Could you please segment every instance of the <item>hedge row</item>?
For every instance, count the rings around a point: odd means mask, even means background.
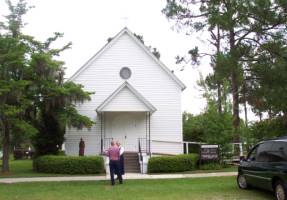
[[[198,161],[198,154],[184,154],[186,155],[169,156],[165,156],[153,157],[149,159],[148,166],[148,173],[157,173],[176,172],[191,171],[195,169]]]
[[[35,171],[40,172],[48,173],[69,174],[92,174],[103,173],[105,172],[104,167],[104,161],[102,157],[98,156],[89,156],[85,157],[85,156],[81,157],[75,156],[60,156],[48,155],[46,156],[42,156],[35,159],[33,165]]]

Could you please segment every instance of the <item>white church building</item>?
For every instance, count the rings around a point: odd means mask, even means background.
[[[181,92],[185,89],[185,85],[159,60],[150,51],[128,28],[124,28],[109,42],[97,53],[80,68],[69,80],[84,86],[85,91],[96,92],[91,95],[91,100],[78,105],[77,108],[80,113],[89,117],[97,123],[92,128],[79,130],[75,128],[67,128],[65,136],[65,150],[67,155],[78,155],[80,138],[83,138],[85,145],[85,155],[99,155],[109,147],[111,140],[119,140],[125,148],[125,152],[143,152],[149,155],[174,155],[183,153],[182,117],[181,108]]]

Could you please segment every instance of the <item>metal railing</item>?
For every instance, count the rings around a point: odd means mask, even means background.
[[[205,144],[201,142],[188,141],[184,141],[182,142],[183,144],[183,150],[184,154],[189,154],[190,152],[189,150],[192,145],[193,147],[193,148],[198,150],[198,154],[199,153],[200,145]]]
[[[103,139],[101,139],[101,144],[100,142],[101,148],[101,154],[105,153],[104,152]]]
[[[114,138],[103,138],[105,139],[101,139],[101,149],[102,153],[107,149],[109,148],[113,139]]]
[[[143,138],[138,138],[138,145],[139,159],[141,170],[140,170],[142,174],[143,170],[143,157],[142,153],[141,140]]]
[[[141,149],[142,153],[150,154],[150,144],[149,140],[148,140],[145,138],[138,138],[138,146],[142,148]]]

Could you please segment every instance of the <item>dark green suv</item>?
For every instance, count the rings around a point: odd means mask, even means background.
[[[261,142],[254,146],[246,158],[242,159],[239,166],[238,171],[237,181],[238,185],[241,189],[246,189],[252,186],[255,187],[269,190],[274,191],[275,195],[278,200],[287,200],[287,137],[283,137]]]

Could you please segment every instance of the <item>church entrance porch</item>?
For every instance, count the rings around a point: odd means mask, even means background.
[[[105,112],[101,114],[101,126],[102,152],[109,147],[112,140],[120,142],[125,149],[126,152],[139,152],[139,147],[141,147],[141,150],[146,152],[150,150],[148,150],[150,134],[150,116],[149,112]]]

